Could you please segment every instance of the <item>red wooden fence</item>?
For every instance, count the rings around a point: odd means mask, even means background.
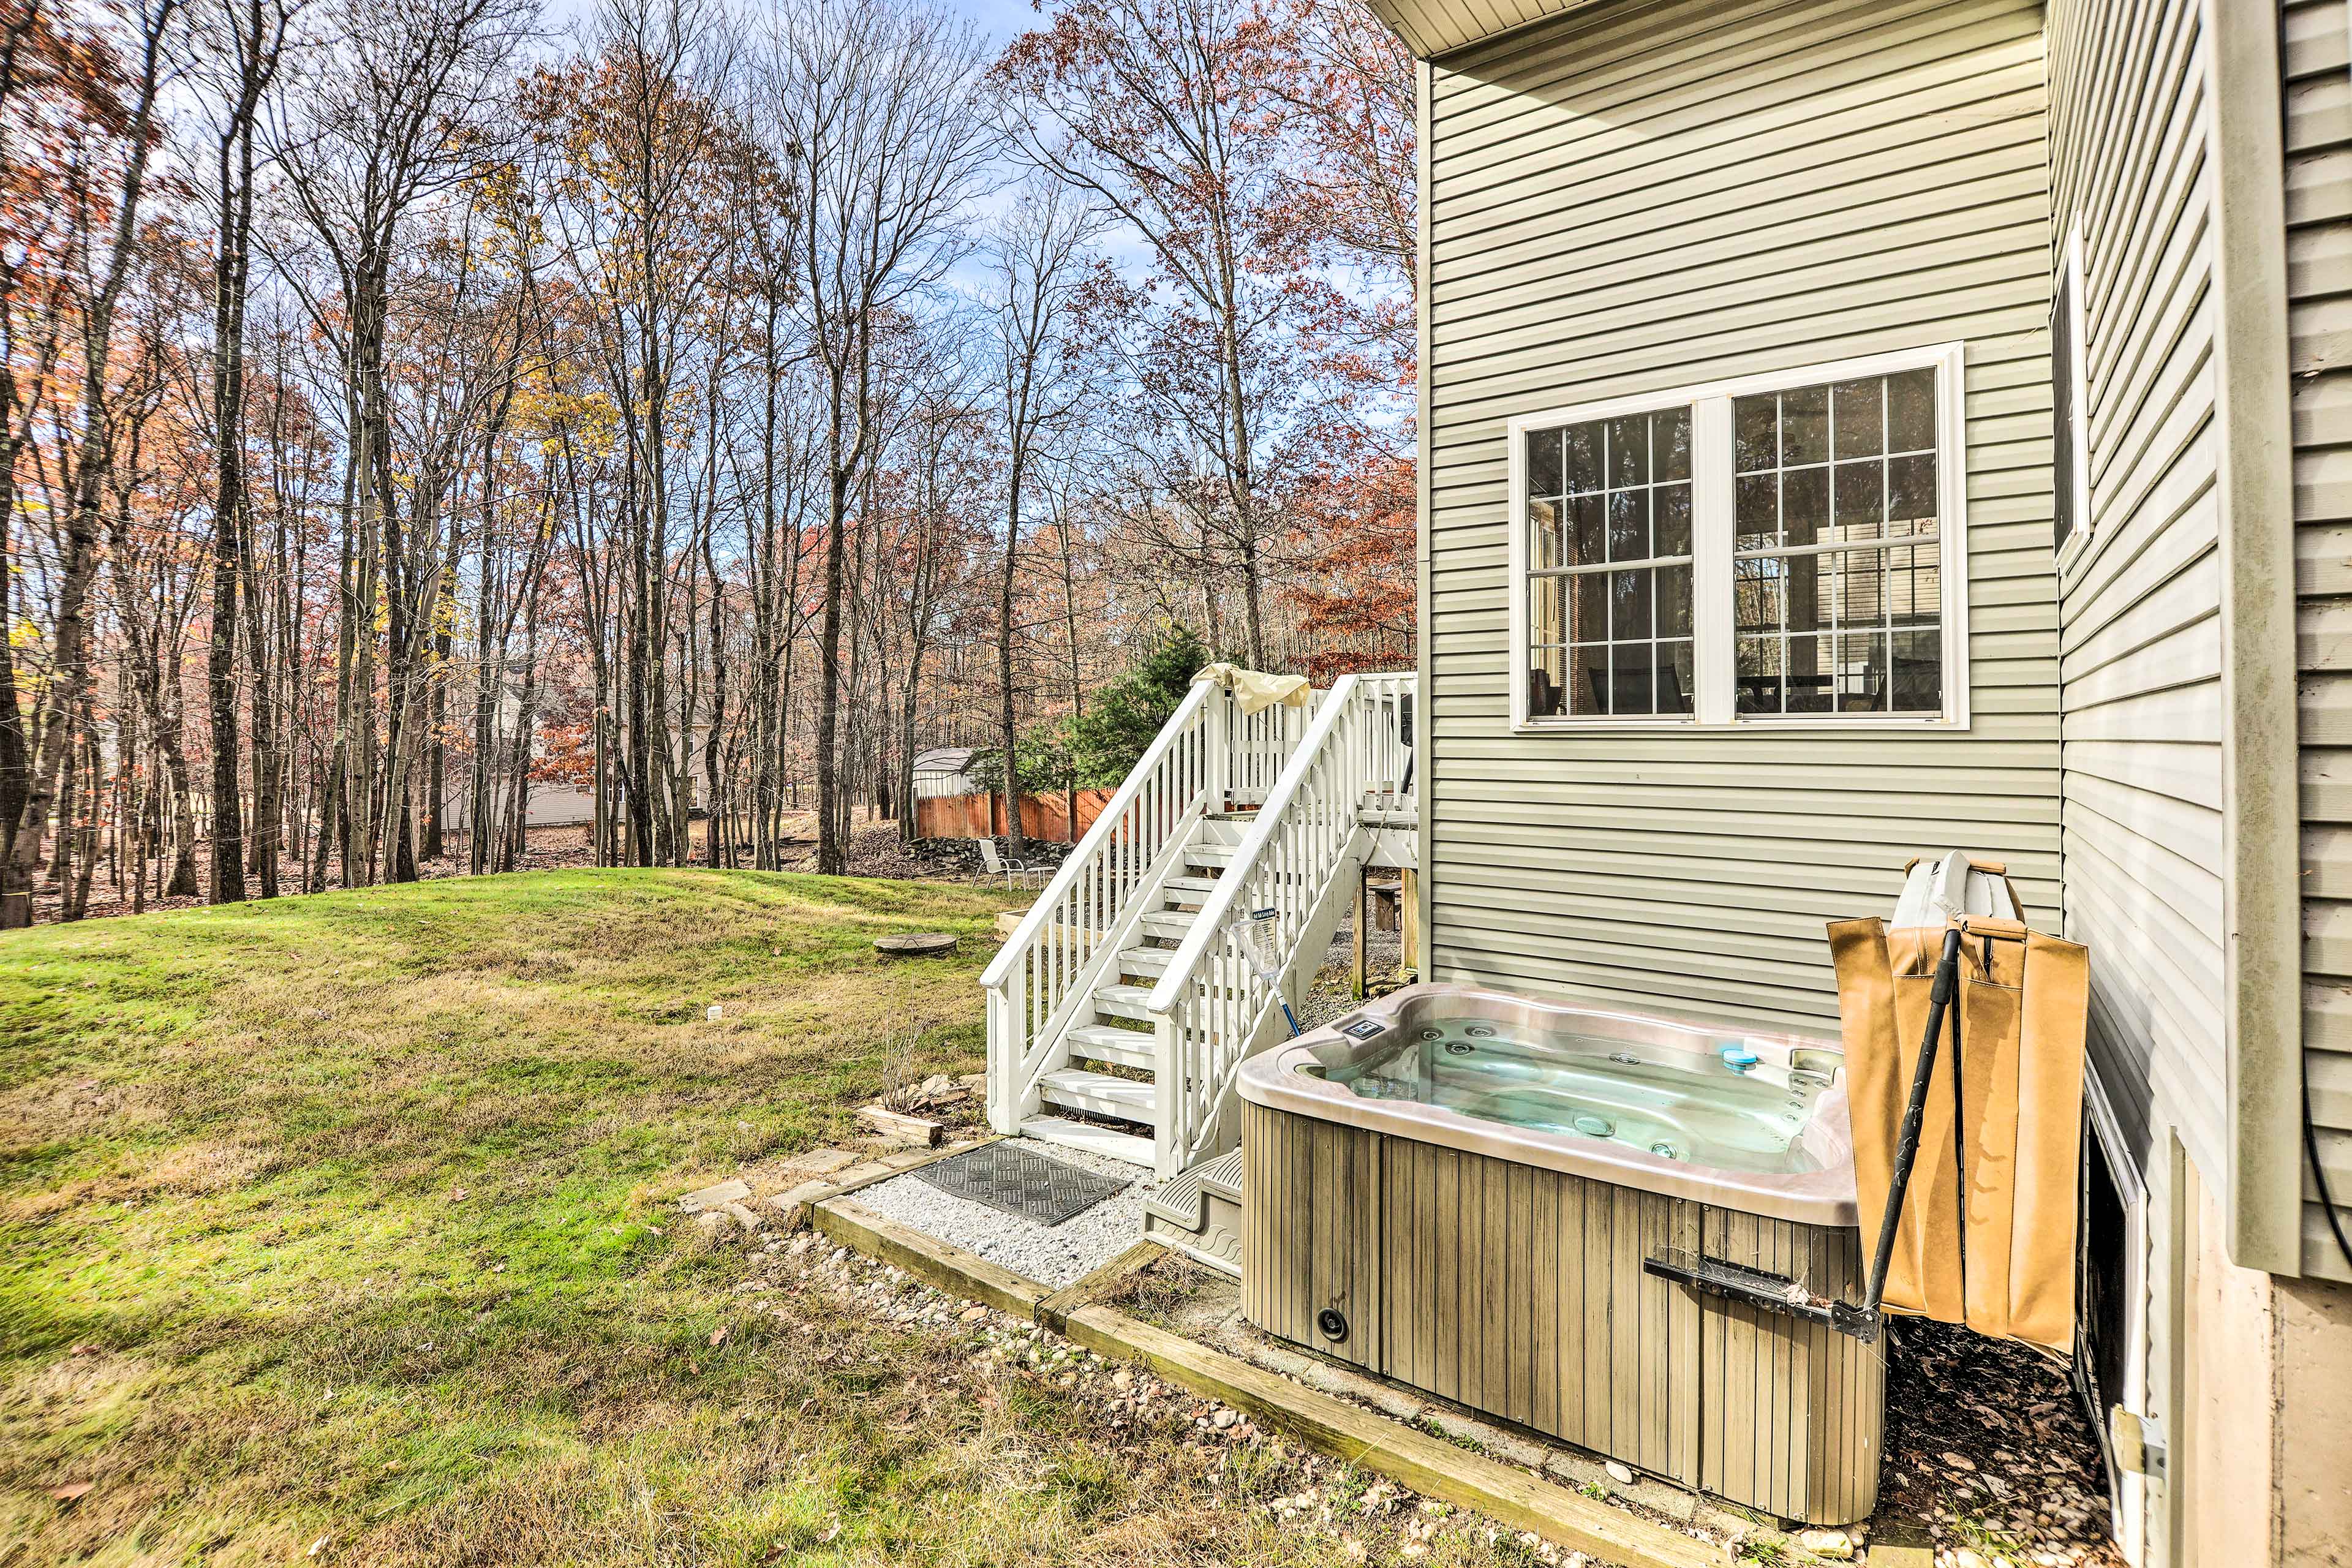
[[[916,802],[916,828],[919,837],[969,838],[1003,837],[1006,825],[1002,797],[994,794],[919,797]],[[1022,797],[1021,820],[1024,836],[1045,841],[1074,842],[1090,827],[1114,792],[1101,789],[1083,789],[1076,792],[1076,820],[1071,823],[1067,798],[1060,794]]]

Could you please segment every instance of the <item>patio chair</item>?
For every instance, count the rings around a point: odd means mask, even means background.
[[[1045,868],[1033,868],[1019,860],[1001,857],[994,838],[984,837],[977,840],[987,875],[992,878],[1002,877],[1007,888],[1032,887],[1042,889],[1045,875]]]

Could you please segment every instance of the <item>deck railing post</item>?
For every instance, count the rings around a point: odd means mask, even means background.
[[[1234,702],[1230,695],[1219,689],[1202,711],[1204,740],[1204,781],[1208,797],[1205,808],[1213,815],[1223,812],[1234,782],[1232,776]]]

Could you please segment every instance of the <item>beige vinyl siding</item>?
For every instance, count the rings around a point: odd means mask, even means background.
[[[1571,9],[1584,0],[1367,0],[1368,7],[1402,38],[1416,56],[1428,57],[1548,16]]]
[[[2081,395],[2090,466],[2090,539],[2066,564],[2062,590],[2066,933],[2092,952],[2091,1053],[2126,1139],[2144,1170],[2168,1123],[2210,1184],[2227,1181],[2228,1083],[2224,1009],[2222,705],[2210,191],[2198,0],[2056,0],[2050,12],[2053,229],[2082,235],[2087,385]]]
[[[1672,0],[1581,10],[1451,55],[1430,67],[1426,602],[1429,786],[1423,791],[1433,973],[1822,1030],[1836,1026],[1824,922],[1891,909],[1907,856],[1961,847],[2005,858],[2035,918],[2054,923],[2059,867],[2058,654],[2050,543],[2049,256],[2041,8],[2017,0],[1895,0],[1864,8],[1830,0]],[[1964,339],[1971,723],[1965,730],[1512,732],[1505,420],[1520,413]]]
[[[2287,165],[2287,251],[2296,527],[2305,951],[2305,1068],[2309,1098],[2329,1187],[2348,1233],[2352,1228],[2352,51],[2346,0],[2300,0],[2284,7],[2283,34]],[[2341,1279],[2352,1279],[2326,1226],[2306,1168],[2302,1237],[2305,1272]]]

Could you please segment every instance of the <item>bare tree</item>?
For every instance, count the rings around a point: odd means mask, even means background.
[[[815,747],[819,826],[817,869],[830,875],[844,870],[846,851],[838,778],[844,610],[854,500],[875,446],[874,402],[877,341],[891,316],[943,277],[958,251],[957,216],[991,146],[974,93],[986,59],[983,38],[971,24],[921,0],[783,0],[769,32],[761,77],[761,110],[772,131],[775,154],[801,195],[797,310],[825,395],[825,507]]]
[[[214,566],[207,668],[213,788],[211,896],[214,902],[237,901],[246,896],[243,820],[240,801],[236,658],[240,586],[254,577],[245,467],[245,328],[248,294],[257,161],[256,132],[261,105],[279,68],[299,0],[209,0],[193,17],[202,63],[196,75],[213,122],[216,228],[214,235],[213,348],[210,384],[214,443]],[[253,707],[257,862],[263,897],[276,896],[278,878],[276,813],[277,744],[269,704],[257,695]],[[265,675],[265,646],[249,638],[257,687]],[[246,611],[259,623],[250,597]]]
[[[991,237],[988,248],[993,332],[993,395],[1005,458],[1004,512],[998,600],[999,743],[1002,749],[1008,843],[1015,856],[1025,847],[1020,808],[1015,655],[1019,566],[1024,536],[1024,507],[1035,484],[1042,448],[1065,433],[1084,400],[1094,394],[1079,328],[1089,237],[1099,224],[1084,201],[1065,181],[1039,178],[1024,190]]]
[[[1145,241],[1156,276],[1173,287],[1174,303],[1157,304],[1149,289],[1129,289],[1129,311],[1142,322],[1132,349],[1137,380],[1171,429],[1173,447],[1213,463],[1218,490],[1206,523],[1229,541],[1237,564],[1251,659],[1266,663],[1264,592],[1268,545],[1279,524],[1269,500],[1277,407],[1308,378],[1283,360],[1295,334],[1313,237],[1285,178],[1288,142],[1258,19],[1246,0],[1073,0],[1055,16],[1050,28],[1017,39],[992,73],[1009,105],[1002,119],[1017,154],[1077,190]]]
[[[120,297],[136,259],[149,168],[157,140],[156,108],[166,85],[165,45],[178,0],[144,0],[131,16],[132,55],[110,114],[112,146],[71,163],[63,199],[77,216],[70,221],[90,238],[70,297],[80,371],[68,502],[53,624],[51,672],[39,700],[24,789],[5,857],[0,857],[0,930],[30,925],[33,879],[90,679],[88,614],[115,444],[110,408],[113,333]]]
[[[335,345],[341,365],[348,447],[332,797],[344,883],[374,879],[380,845],[395,880],[415,878],[408,779],[422,681],[425,599],[440,583],[438,540],[410,537],[395,468],[385,350],[400,227],[418,204],[449,189],[481,164],[480,132],[506,88],[505,68],[533,16],[527,0],[338,0],[333,47],[318,51],[273,134],[295,205],[325,265],[331,292],[309,296],[312,322]],[[380,589],[386,607],[387,726],[379,753],[371,710],[375,646],[373,616]]]

